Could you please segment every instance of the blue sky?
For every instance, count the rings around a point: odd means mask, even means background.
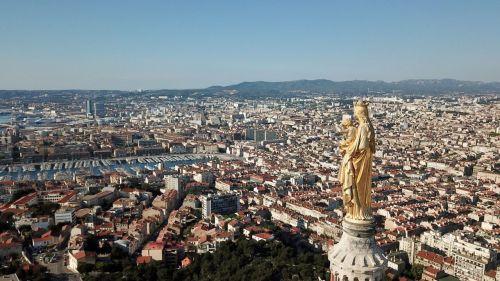
[[[392,81],[414,78],[452,78],[468,80],[500,81],[500,1],[292,1],[247,0],[209,1],[109,1],[37,1],[0,0],[0,89],[128,89],[193,88],[260,80],[274,81],[323,78],[337,80],[367,79]]]

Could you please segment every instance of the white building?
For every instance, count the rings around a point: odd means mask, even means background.
[[[184,194],[185,180],[182,176],[178,175],[169,175],[165,177],[165,189],[169,190],[169,189],[178,191],[177,192],[178,198],[182,198]]]
[[[239,200],[239,195],[232,193],[227,193],[223,194],[212,194],[200,196],[200,200],[202,204],[202,213],[204,218],[210,217],[212,213],[219,214],[230,214],[239,211],[240,207]]]
[[[409,260],[410,264],[413,264],[415,260],[416,253],[418,253],[421,249],[421,243],[414,238],[412,237],[403,237],[399,242],[399,250],[406,252],[408,255]]]
[[[61,208],[56,211],[54,215],[55,224],[64,223],[73,223],[75,218],[75,209],[73,208]]]
[[[476,241],[470,240],[463,236],[458,236],[453,248],[453,255],[455,262],[454,275],[461,280],[482,281],[487,268],[492,267],[497,263],[497,254],[494,250],[487,246],[483,245]]]

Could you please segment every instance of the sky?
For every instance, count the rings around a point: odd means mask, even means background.
[[[408,79],[429,79],[450,78],[465,80],[500,81],[500,1],[423,0],[415,1],[371,1],[219,0],[142,1],[112,0],[59,1],[29,0],[0,0],[0,89],[161,89],[198,88],[216,85],[226,85],[247,81],[280,81],[323,78],[338,81],[359,79],[393,81]]]

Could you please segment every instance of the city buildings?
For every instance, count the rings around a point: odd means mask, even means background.
[[[203,217],[208,218],[213,214],[219,214],[226,215],[230,214],[235,213],[240,209],[239,197],[237,194],[229,193],[223,194],[212,194],[200,196],[200,200],[202,205],[202,211]]]
[[[121,250],[140,264],[156,260],[180,267],[197,254],[216,251],[223,242],[245,238],[262,241],[281,240],[283,232],[295,239],[300,237],[314,249],[325,252],[340,240],[344,213],[341,188],[337,179],[341,158],[337,146],[342,137],[339,125],[345,114],[352,112],[352,97],[337,94],[303,93],[299,96],[267,98],[265,102],[235,95],[201,96],[195,98],[143,91],[141,95],[116,93],[101,96],[81,93],[62,93],[56,101],[39,94],[0,100],[0,107],[10,109],[14,123],[0,125],[0,213],[12,223],[0,235],[0,258],[21,253],[23,243],[43,254],[58,244],[68,252],[63,255],[72,271],[78,270],[78,264],[108,261],[111,248]],[[390,274],[401,277],[413,266],[424,266],[424,279],[429,280],[456,278],[463,280],[493,280],[497,274],[499,245],[498,236],[500,222],[498,204],[500,189],[498,184],[500,141],[498,133],[500,110],[497,96],[493,94],[445,94],[433,96],[380,94],[368,97],[377,141],[373,169],[372,208],[375,219],[375,242],[389,258]],[[19,229],[23,230],[32,236],[20,236]],[[100,246],[98,253],[87,245]]]

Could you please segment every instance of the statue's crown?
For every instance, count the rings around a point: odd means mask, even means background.
[[[354,107],[362,107],[367,108],[369,104],[367,101],[362,100],[358,100],[353,103]]]

